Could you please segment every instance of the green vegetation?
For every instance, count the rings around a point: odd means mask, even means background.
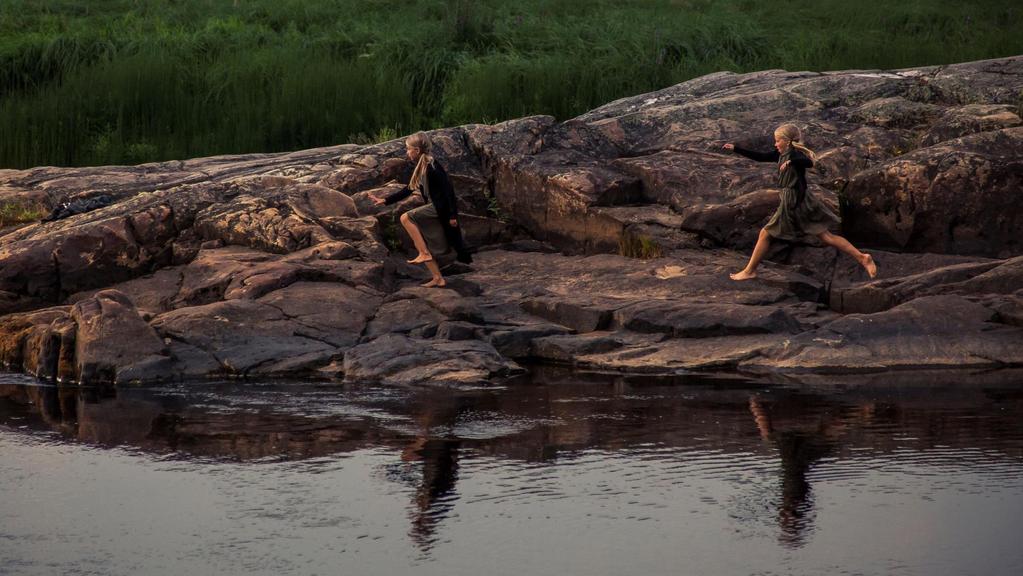
[[[0,229],[7,227],[28,223],[35,222],[41,219],[49,213],[45,206],[29,202],[18,200],[0,202]]]
[[[504,222],[508,221],[507,217],[502,210],[498,201],[496,195],[487,194],[487,215],[493,218]]]
[[[642,235],[637,235],[626,232],[619,238],[619,254],[626,257],[635,258],[644,260],[658,258],[663,256],[664,252],[663,248],[652,239]]]
[[[398,216],[392,213],[391,216],[380,218],[381,226],[381,233],[384,243],[390,252],[394,252],[399,251],[402,247],[399,228]]]
[[[965,3],[946,0],[880,0],[871,5],[837,0],[793,0],[784,4],[747,0],[297,0],[3,0],[0,13],[0,167],[130,163],[231,153],[291,150],[353,141],[366,142],[423,129],[542,113],[565,119],[617,98],[647,92],[717,70],[893,68],[956,62],[1023,53],[1023,6],[992,0]]]

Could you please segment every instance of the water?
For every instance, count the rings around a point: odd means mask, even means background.
[[[56,389],[13,374],[0,376],[0,574],[412,574],[436,575],[801,574],[994,575],[1023,573],[1023,377],[1017,374],[827,380],[813,386],[721,378],[627,379],[545,370],[498,389],[441,389],[312,384],[206,383],[114,391]]]

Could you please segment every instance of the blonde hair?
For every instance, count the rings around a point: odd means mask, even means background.
[[[813,151],[801,143],[802,136],[799,128],[795,124],[787,123],[778,127],[774,132],[775,137],[781,137],[789,140],[791,145],[805,154],[812,161],[816,164],[817,156]]]
[[[420,131],[409,136],[405,141],[406,147],[416,147],[421,153],[409,183],[409,188],[415,189],[419,188],[428,166],[432,163],[433,159],[432,152],[432,142],[429,136],[424,132]]]

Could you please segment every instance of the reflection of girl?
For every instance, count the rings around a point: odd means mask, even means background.
[[[409,444],[404,447],[401,453],[401,461],[421,463],[422,476],[414,497],[413,506],[410,510],[411,530],[410,535],[426,552],[432,547],[437,524],[448,515],[455,503],[454,493],[458,476],[458,460],[461,443],[457,438],[437,436],[438,432],[453,426],[462,410],[465,399],[460,397],[446,398],[438,402],[430,401],[428,397],[417,403],[418,414],[412,415],[418,427],[416,435]]]
[[[762,438],[775,442],[781,463],[781,499],[778,512],[778,520],[781,530],[780,540],[788,546],[797,547],[803,545],[804,531],[812,525],[813,509],[813,495],[807,476],[814,463],[831,454],[834,445],[829,437],[835,430],[831,430],[834,424],[839,431],[844,425],[819,420],[810,426],[801,424],[793,429],[776,430],[774,420],[755,395],[749,401],[750,409]],[[797,415],[800,422],[805,420],[806,414],[801,412]]]
[[[411,462],[418,461],[422,463],[422,479],[414,497],[414,507],[410,509],[411,526],[411,535],[423,548],[429,548],[438,523],[447,516],[454,505],[456,499],[448,497],[454,492],[458,476],[458,456],[460,444],[457,440],[421,436],[414,441],[412,445],[405,448],[402,453],[402,460]]]
[[[758,152],[744,149],[729,143],[722,147],[751,159],[762,162],[777,162],[779,167],[780,204],[776,212],[760,232],[754,249],[749,261],[744,269],[729,276],[734,280],[748,280],[756,277],[756,269],[768,249],[772,237],[787,240],[794,240],[807,235],[817,236],[822,242],[852,256],[864,267],[871,278],[875,277],[878,269],[871,256],[861,252],[844,238],[830,233],[828,227],[839,222],[839,218],[824,204],[807,189],[805,171],[813,166],[816,157],[813,151],[801,144],[801,134],[799,128],[792,124],[784,124],[774,131],[775,150],[770,152]]]
[[[453,248],[459,261],[470,263],[471,259],[464,245],[459,224],[456,198],[450,181],[445,170],[432,155],[432,143],[427,133],[419,132],[405,139],[406,155],[416,165],[407,188],[383,198],[371,196],[376,204],[393,204],[406,198],[415,191],[419,191],[428,203],[402,214],[400,218],[401,223],[411,238],[418,252],[417,256],[407,262],[415,264],[424,264],[431,273],[432,279],[423,285],[427,287],[443,287],[446,283],[435,258],[447,255]]]
[[[803,545],[806,531],[813,525],[814,499],[809,473],[817,463],[833,454],[839,445],[839,439],[850,427],[870,426],[875,417],[875,404],[869,401],[850,409],[838,410],[825,399],[810,395],[776,395],[771,402],[764,402],[757,394],[749,397],[749,408],[762,439],[775,444],[780,462],[781,492],[778,514],[778,522],[781,528],[780,541],[791,548]]]

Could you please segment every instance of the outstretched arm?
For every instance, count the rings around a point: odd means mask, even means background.
[[[770,152],[760,152],[746,149],[735,145],[731,145],[730,149],[736,153],[753,160],[760,162],[776,162],[780,156],[777,150],[773,150]]]
[[[405,188],[397,192],[391,194],[383,198],[383,204],[388,205],[396,203],[401,201],[408,197],[412,194],[412,189],[407,186]]]

